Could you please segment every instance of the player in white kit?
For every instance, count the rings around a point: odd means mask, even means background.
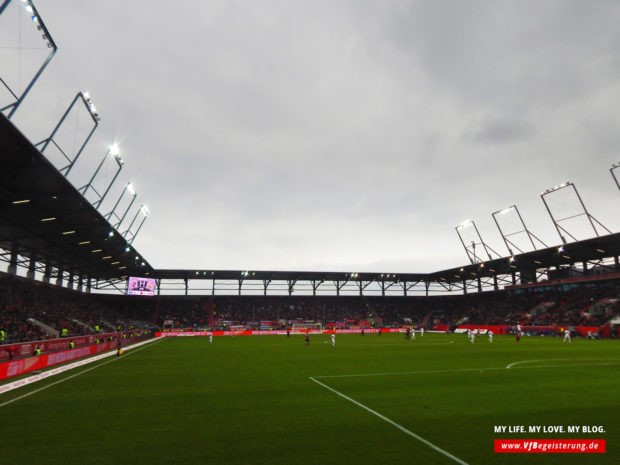
[[[563,342],[569,341],[567,342],[572,342],[571,337],[570,331],[567,327],[564,332],[564,337]]]
[[[425,329],[423,328],[425,327],[421,327],[420,330],[420,336],[424,336]]]
[[[489,342],[492,343],[493,341],[493,333],[490,329],[487,333],[489,338]]]
[[[335,333],[332,333],[330,337],[331,337],[331,340],[332,348],[335,348],[335,342],[336,338]]]
[[[212,344],[213,340],[213,336],[212,332],[209,332],[209,343]]]
[[[410,337],[411,341],[415,341],[416,337],[415,333],[415,329],[413,327],[411,328]]]

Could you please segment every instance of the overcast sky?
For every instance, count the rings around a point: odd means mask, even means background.
[[[474,220],[484,240],[502,256],[509,255],[490,213],[516,203],[528,228],[549,246],[561,242],[539,196],[543,190],[566,181],[574,182],[592,215],[615,233],[620,227],[620,194],[608,169],[620,159],[620,4],[616,1],[338,1],[237,1],[187,0],[181,3],[107,0],[38,0],[35,4],[60,50],[13,120],[33,142],[45,139],[78,90],[88,90],[101,116],[101,123],[71,178],[77,187],[85,183],[110,144],[117,140],[126,163],[103,209],[106,214],[129,179],[151,213],[134,244],[155,268],[409,272],[429,272],[469,263],[454,226],[466,219]],[[579,212],[575,197],[566,190],[548,198],[559,218]],[[582,216],[563,223],[579,240],[595,235]],[[26,69],[30,54],[12,55],[5,49],[2,70]]]

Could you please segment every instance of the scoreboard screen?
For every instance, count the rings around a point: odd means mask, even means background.
[[[150,278],[138,277],[129,277],[127,291],[127,295],[142,295],[153,296],[155,291],[155,286],[156,284],[155,279]]]

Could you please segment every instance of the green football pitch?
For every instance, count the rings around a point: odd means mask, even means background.
[[[334,350],[327,335],[312,335],[310,347],[305,347],[303,336],[216,337],[211,345],[206,338],[164,338],[134,350],[0,395],[0,463],[16,465],[69,464],[374,464],[395,463],[446,464],[620,464],[620,341],[577,340],[569,344],[557,338],[525,337],[517,344],[513,337],[497,336],[492,344],[483,336],[471,345],[465,335],[426,334],[412,343],[399,334],[338,335]],[[570,439],[606,439],[606,454],[494,454],[494,439]],[[494,432],[496,427],[567,427],[572,426],[602,427],[605,432],[553,433]]]

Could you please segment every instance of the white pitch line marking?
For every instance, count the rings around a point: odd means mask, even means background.
[[[506,367],[484,367],[480,368],[469,368],[457,369],[435,370],[424,370],[400,372],[386,372],[372,373],[354,374],[332,375],[315,376],[314,379],[335,378],[366,377],[379,376],[395,376],[402,375],[425,374],[434,374],[468,372],[493,371],[499,371],[509,369]],[[611,362],[596,363],[585,365],[584,363],[574,364],[558,364],[550,365],[524,366],[518,367],[515,369],[557,368],[567,367],[588,366],[586,367],[595,366],[619,365],[620,361],[609,361]],[[545,360],[537,360],[541,362]]]
[[[536,360],[528,360],[515,362],[510,364],[505,367],[507,369],[511,369],[513,366],[521,364],[530,363],[540,362],[555,361],[561,361],[572,360],[570,359],[538,359]]]
[[[76,377],[110,363],[116,361],[123,359],[121,358],[114,358],[110,360],[70,376],[62,379],[50,384],[5,402],[0,404],[0,408],[22,399],[44,390],[48,388],[61,383],[68,380]],[[161,342],[167,339],[163,338],[160,341],[156,341],[152,344],[145,345],[135,350],[130,351],[127,352],[127,356],[149,347],[151,347],[157,343]]]
[[[336,390],[312,377],[309,378],[309,379],[339,396],[365,410],[390,424],[401,431],[426,445],[436,451],[454,461],[462,465],[468,465],[468,463],[462,460],[437,446],[431,442],[405,428],[401,425],[388,418],[374,410]]]

